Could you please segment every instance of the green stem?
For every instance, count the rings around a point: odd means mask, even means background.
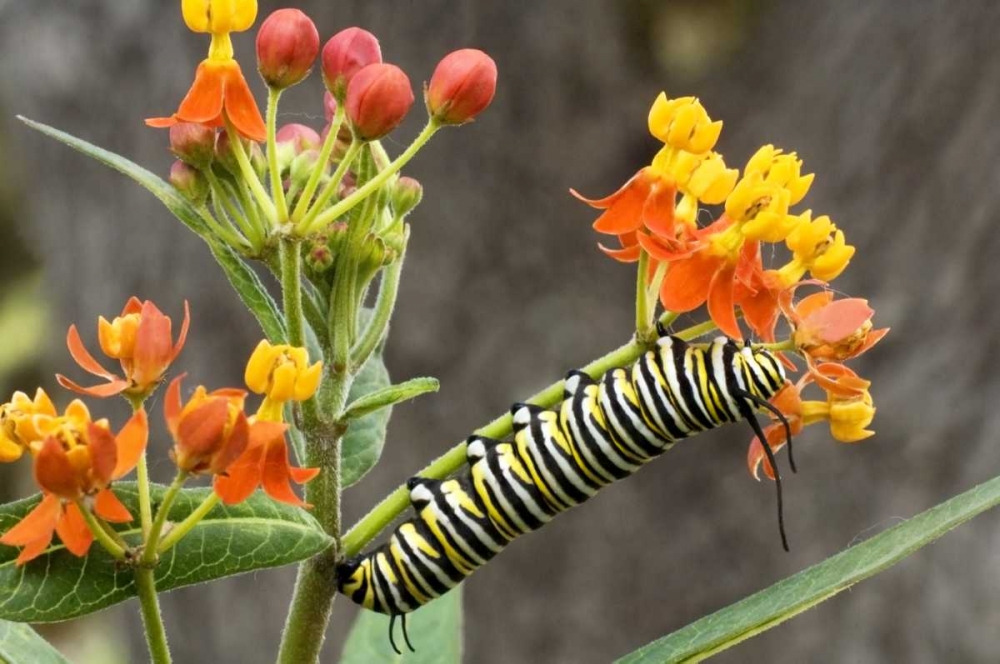
[[[226,124],[226,130],[233,153],[237,161],[244,180],[249,187],[260,208],[264,211],[267,218],[273,225],[276,221],[277,215],[275,206],[265,190],[247,155],[240,136],[227,117]]]
[[[770,352],[792,352],[796,351],[796,347],[794,339],[790,338],[783,341],[763,344],[758,345],[756,347],[765,349]]]
[[[353,371],[358,371],[363,366],[385,335],[396,301],[409,232],[408,226],[405,232],[399,258],[386,268],[383,275],[372,318],[360,339],[350,353],[350,365]]]
[[[383,500],[364,517],[347,531],[342,540],[343,556],[348,557],[357,555],[367,543],[409,506],[409,492],[403,484]],[[595,378],[614,368],[625,366],[637,360],[650,346],[633,340],[585,366],[582,371]],[[460,442],[417,474],[422,477],[444,479],[466,464],[466,443]],[[509,413],[498,417],[483,427],[474,431],[478,435],[499,439],[507,438],[512,432],[512,419]],[[562,401],[564,381],[560,380],[532,396],[526,402],[549,408]],[[709,321],[678,332],[674,336],[687,340],[697,338],[716,328],[714,323]]]
[[[322,227],[320,224],[314,222],[322,209],[335,193],[348,169],[362,148],[364,143],[355,138],[348,148],[343,158],[338,164],[330,179],[320,192],[315,202],[304,216],[296,225],[296,232],[300,235],[305,235]],[[317,163],[317,169],[325,168],[325,164]],[[304,194],[300,199],[300,204],[305,198]]]
[[[231,185],[225,185],[231,190],[238,201],[241,207],[246,213],[246,217],[249,227],[253,230],[250,238],[253,249],[258,253],[262,250],[264,241],[265,233],[264,227],[261,221],[258,208],[253,202],[248,191],[247,187],[238,181],[234,181]]]
[[[274,200],[277,212],[277,220],[279,224],[286,224],[289,219],[289,213],[280,172],[278,168],[276,144],[276,120],[278,103],[282,90],[274,88],[269,88],[268,101],[266,116],[268,169],[270,174],[271,194]]]
[[[199,215],[211,231],[228,245],[234,248],[239,248],[246,245],[243,239],[234,232],[231,227],[226,226],[212,215],[204,204],[198,208]]]
[[[171,657],[157,597],[153,569],[139,566],[135,570],[135,578],[148,647],[151,661],[155,664],[170,664]]]
[[[174,526],[160,541],[155,551],[158,555],[163,554],[175,545],[184,537],[200,522],[204,519],[207,515],[221,500],[217,494],[213,491],[203,500],[201,504],[182,521]]]
[[[97,518],[83,502],[78,499],[75,503],[93,536],[110,555],[117,560],[123,560],[125,557],[125,549],[109,535],[101,525]]]
[[[255,233],[245,213],[239,209],[232,199],[229,191],[222,183],[210,168],[204,170],[212,190],[213,200],[222,205],[230,220],[234,222],[247,241],[253,244]],[[244,244],[242,237],[240,244]]]
[[[150,486],[146,456],[145,451],[139,458],[137,466],[137,480],[140,520],[144,542],[148,538],[152,522],[152,513],[150,493]]]
[[[292,220],[297,223],[303,219],[310,207],[311,200],[316,191],[320,180],[327,167],[341,127],[345,114],[343,105],[338,104],[315,168],[303,190],[292,214]],[[341,164],[348,160],[346,158],[341,160]]]
[[[180,470],[168,489],[158,510],[150,532],[144,543],[144,549],[141,564],[147,566],[155,565],[157,554],[157,549],[161,533],[172,505],[188,476],[186,472]]]
[[[649,255],[644,249],[640,249],[640,255],[638,263],[636,285],[636,319],[635,323],[636,337],[641,341],[646,342],[655,338],[656,332],[652,322],[653,313],[650,308],[650,300],[647,285],[647,276],[649,261]]]
[[[323,227],[346,213],[366,198],[377,191],[386,181],[412,159],[416,154],[430,139],[441,126],[431,118],[425,127],[405,151],[383,170],[349,196],[343,199],[322,213],[305,228],[307,232]]]

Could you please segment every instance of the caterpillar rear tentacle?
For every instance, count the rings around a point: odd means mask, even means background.
[[[436,480],[416,477],[409,479],[410,501],[417,515],[399,525],[385,543],[338,566],[338,589],[366,609],[402,617],[456,586],[519,535],[538,529],[560,513],[589,499],[604,486],[631,474],[682,439],[729,422],[746,419],[761,441],[775,475],[779,530],[784,548],[788,549],[784,527],[781,480],[774,455],[754,415],[755,406],[771,410],[784,424],[790,445],[791,440],[789,423],[767,402],[786,384],[783,365],[769,352],[721,336],[705,346],[691,345],[675,337],[665,336],[630,367],[613,369],[596,379],[578,371],[567,374],[563,401],[551,410],[528,404],[515,404],[511,410],[515,432],[509,442],[475,436],[469,438],[467,448],[468,469],[452,479]]]

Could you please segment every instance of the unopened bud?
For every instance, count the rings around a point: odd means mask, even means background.
[[[309,178],[316,167],[319,157],[319,152],[315,149],[305,151],[295,157],[291,163],[289,171],[289,178],[294,183],[299,183],[304,185]]]
[[[191,202],[199,204],[205,201],[209,191],[209,183],[201,172],[183,161],[178,160],[174,162],[170,169],[169,180],[174,187]]]
[[[216,144],[215,153],[215,161],[237,179],[242,179],[242,172],[230,141],[228,133],[224,132],[219,134]],[[240,139],[252,167],[258,177],[262,177],[267,167],[266,159],[259,144],[249,140]]]
[[[462,49],[449,54],[439,62],[426,89],[426,102],[429,113],[440,124],[461,124],[470,121],[490,105],[496,91],[497,71],[495,62],[485,53],[476,49]]]
[[[338,104],[331,92],[325,90],[324,95],[324,114],[327,124],[331,123],[335,115]]]
[[[422,186],[415,178],[404,176],[398,179],[392,189],[391,201],[393,210],[396,216],[400,217],[404,216],[414,209],[422,200],[423,192]]]
[[[201,169],[211,164],[214,155],[216,136],[215,129],[194,123],[178,123],[170,127],[169,132],[170,150],[179,159],[196,168]]]
[[[334,258],[333,253],[326,244],[317,242],[310,249],[306,255],[305,262],[310,269],[315,272],[322,272],[328,269],[332,266]]]
[[[409,79],[401,69],[393,65],[380,63],[369,65],[362,69],[353,77],[347,90],[346,111],[356,134],[361,139],[367,141],[378,139],[390,133],[404,118],[412,105],[414,98]]]
[[[283,126],[276,132],[276,142],[280,144],[290,143],[297,155],[307,150],[318,149],[321,144],[321,139],[319,134],[312,128],[302,124],[291,123]]]
[[[297,9],[286,8],[275,11],[263,22],[257,34],[256,47],[258,62],[258,70],[269,87],[277,89],[284,89],[300,82],[308,75],[319,52],[319,34],[312,20],[301,11]]]
[[[372,33],[357,27],[352,27],[341,31],[329,39],[323,47],[322,56],[323,79],[327,88],[337,100],[344,100],[349,83],[357,72],[368,65],[382,62],[381,52],[378,40]]]

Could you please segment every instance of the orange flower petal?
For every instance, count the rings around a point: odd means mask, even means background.
[[[639,246],[635,245],[618,249],[611,249],[600,243],[599,242],[598,247],[603,253],[620,262],[627,263],[632,263],[639,260],[641,250]]]
[[[51,543],[53,531],[49,532],[46,536],[25,544],[24,547],[15,561],[15,566],[21,566],[41,555],[47,549]]]
[[[38,505],[34,508],[17,524],[0,537],[0,544],[12,546],[23,546],[47,537],[50,541],[61,512],[61,503],[58,497],[47,492]]]
[[[78,506],[74,503],[70,503],[65,506],[65,511],[56,524],[56,531],[63,543],[70,552],[79,557],[86,555],[94,538],[82,515]]]
[[[117,445],[117,463],[111,479],[118,479],[128,474],[137,464],[145,450],[148,438],[148,419],[144,408],[135,412],[116,437]]]
[[[159,380],[166,368],[173,353],[173,344],[171,330],[171,321],[150,301],[146,301],[141,310],[133,360],[132,378],[136,384],[144,386],[152,384]]]
[[[214,490],[226,505],[231,505],[241,502],[251,495],[261,482],[261,462],[265,451],[265,446],[249,447],[227,470],[226,475],[215,475]]]
[[[674,219],[676,196],[676,190],[675,186],[657,185],[652,187],[650,193],[646,198],[642,207],[641,218],[643,224],[655,235],[663,236],[670,239],[674,239]]]
[[[841,341],[854,334],[874,316],[874,310],[868,305],[866,300],[859,298],[848,298],[833,301],[823,307],[804,316],[803,327],[814,331],[813,334],[826,343],[835,343]]]
[[[660,290],[660,299],[665,309],[672,312],[682,313],[694,310],[706,302],[714,275],[722,263],[723,259],[700,252],[670,265]]]
[[[222,448],[218,450],[212,459],[210,469],[213,474],[219,474],[224,472],[244,453],[249,441],[249,426],[247,418],[243,412],[239,412],[229,435]]]
[[[734,300],[734,280],[736,271],[735,267],[727,265],[716,272],[709,287],[708,304],[709,315],[723,333],[732,338],[738,340],[742,338],[742,333],[739,327],[735,313]]]
[[[663,238],[653,236],[640,232],[636,234],[638,242],[649,254],[652,258],[658,261],[677,261],[691,256],[698,246],[695,244],[687,244],[677,241],[668,242]]]
[[[289,462],[287,445],[282,442],[275,441],[266,446],[262,472],[262,482],[265,492],[272,498],[278,501],[296,506],[305,507],[310,507],[296,495],[292,489],[290,483],[291,476]]]
[[[289,469],[289,473],[292,480],[298,484],[303,484],[307,483],[320,474],[320,468],[306,468],[290,466]]]
[[[63,375],[57,373],[56,377],[57,381],[62,387],[81,394],[98,398],[104,398],[117,395],[127,389],[130,385],[129,381],[124,380],[120,378],[113,378],[108,383],[87,387],[82,386]]]
[[[623,185],[613,193],[606,197],[598,199],[589,199],[581,195],[574,189],[570,188],[569,191],[572,196],[592,207],[596,209],[608,209],[613,205],[621,198],[626,195],[635,184],[638,179],[646,177],[646,170],[645,168],[638,171]]]
[[[189,412],[183,417],[178,428],[176,441],[179,448],[192,456],[202,457],[212,454],[222,441],[228,417],[228,410],[229,406],[226,400],[218,398],[210,400]]]
[[[178,419],[182,410],[180,391],[181,393],[181,383],[186,373],[178,376],[170,382],[166,391],[164,402],[164,416],[168,429],[172,436],[176,438],[177,432]]]
[[[78,498],[82,491],[81,480],[60,443],[55,438],[49,437],[43,444],[35,459],[34,473],[37,484],[45,491],[70,500]]]
[[[120,501],[109,487],[97,493],[95,498],[94,509],[95,513],[106,521],[114,523],[125,523],[133,520],[132,516],[125,505]]]
[[[174,116],[178,120],[195,123],[211,123],[219,118],[223,109],[226,71],[236,61],[219,63],[208,60],[203,60],[196,70],[194,82],[183,100]]]
[[[170,357],[167,363],[172,363],[180,353],[185,344],[190,322],[190,313],[188,301],[185,299],[184,306],[184,317],[178,339],[174,346]]]
[[[93,357],[85,347],[74,324],[70,326],[67,335],[67,346],[72,358],[87,372],[97,376],[111,380],[115,379],[114,375],[102,367]]]
[[[90,452],[93,478],[101,487],[108,484],[117,465],[118,447],[114,436],[106,429],[91,422],[88,426],[88,448]]]
[[[264,142],[266,138],[266,127],[251,91],[237,63],[233,60],[233,67],[227,72],[225,85],[224,102],[226,115],[240,134],[244,137],[257,142]]]
[[[774,471],[758,438],[754,437],[748,450],[747,461],[748,469],[755,479],[759,479],[758,470],[762,465],[765,475],[772,480],[776,479]],[[764,433],[773,454],[777,453],[787,442],[784,425],[780,423],[775,423],[764,428]],[[790,417],[789,424],[793,436],[799,435],[803,427],[801,420]]]
[[[795,307],[795,311],[801,321],[818,311],[827,306],[834,299],[834,293],[828,289],[812,294],[802,299]]]

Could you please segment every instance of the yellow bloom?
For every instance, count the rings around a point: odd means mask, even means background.
[[[706,111],[697,98],[685,97],[670,100],[662,91],[650,109],[648,123],[651,134],[672,148],[698,154],[707,152],[713,148],[719,137],[723,125],[722,121],[712,122]]]
[[[190,30],[194,32],[217,34],[244,31],[251,27],[255,20],[257,12],[257,0],[182,0],[182,12],[184,20]]]
[[[245,374],[245,382],[251,391],[263,395],[272,402],[283,403],[290,400],[301,401],[309,399],[317,390],[320,382],[322,369],[320,361],[310,366],[306,349],[283,344],[273,345],[263,339],[257,346],[247,364]]]
[[[9,462],[17,460],[32,443],[42,440],[45,434],[40,431],[48,428],[48,421],[58,416],[54,405],[44,390],[39,387],[33,400],[23,392],[15,392],[10,402],[0,406],[0,462]]]
[[[858,395],[845,396],[829,392],[827,402],[811,401],[803,402],[803,420],[805,425],[827,420],[830,424],[831,435],[838,441],[848,443],[858,442],[872,436],[875,432],[866,428],[871,424],[876,412],[870,392],[866,388]]]
[[[699,154],[673,149],[669,146],[661,149],[654,159],[651,165],[654,172],[662,177],[670,177],[676,182],[678,190],[683,194],[699,200],[707,204],[721,204],[732,190],[738,178],[738,169],[728,169],[721,154],[711,151]]]
[[[825,215],[812,219],[811,211],[807,211],[795,218],[797,224],[786,239],[786,245],[793,254],[793,260],[779,271],[784,282],[791,283],[798,281],[807,270],[816,278],[825,281],[829,281],[835,278],[846,268],[856,249],[850,245],[846,245],[844,233]]]
[[[728,217],[741,225],[740,230],[747,239],[769,242],[778,242],[785,239],[796,225],[796,218],[788,215],[791,196],[789,190],[773,183],[766,182],[763,175],[756,170],[748,173],[738,182],[725,202],[725,209]]]
[[[745,176],[755,173],[760,174],[766,183],[787,189],[790,195],[789,205],[794,205],[801,201],[807,193],[814,179],[814,174],[801,175],[802,160],[798,159],[796,153],[783,154],[781,150],[771,145],[764,145],[754,154],[748,162],[745,171]]]

